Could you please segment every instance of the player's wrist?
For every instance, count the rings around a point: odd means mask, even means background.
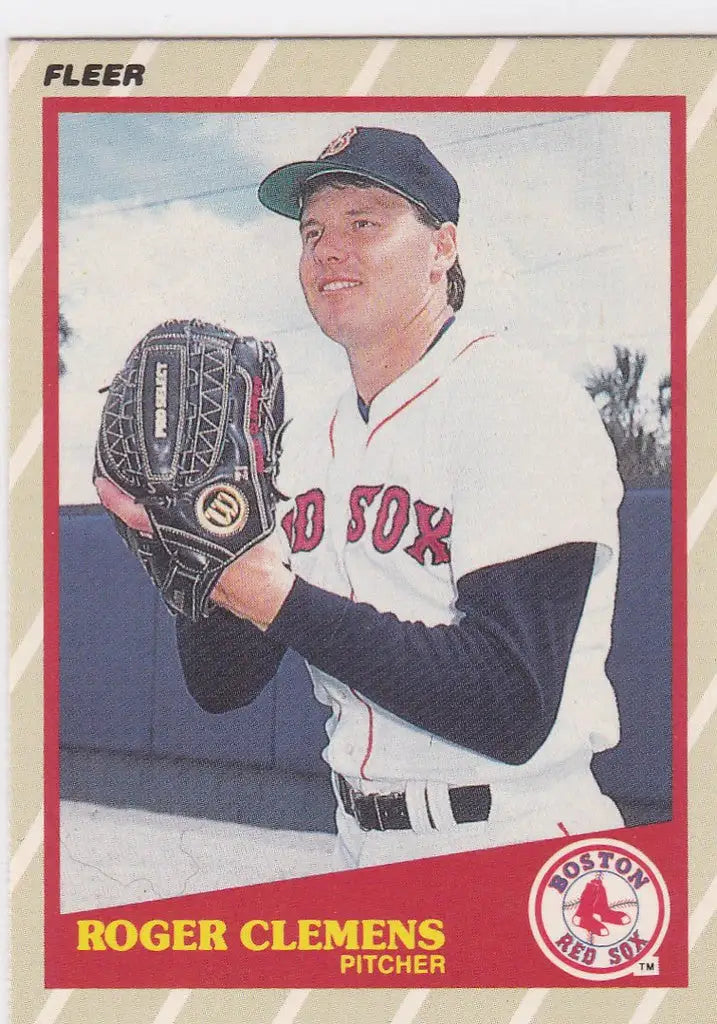
[[[252,559],[251,553],[237,560],[223,572],[212,593],[212,600],[239,618],[247,619],[262,630],[268,629],[280,611],[294,584],[295,574],[283,564],[263,564],[256,559]]]
[[[295,582],[295,574],[285,566],[281,565],[259,583],[255,602],[250,619],[258,628],[264,631],[273,623],[284,604]]]

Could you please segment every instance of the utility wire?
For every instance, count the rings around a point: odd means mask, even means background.
[[[118,205],[102,210],[91,209],[80,212],[62,215],[63,222],[120,214],[137,210],[155,208],[179,202],[210,198],[221,195],[255,192],[261,182],[257,181],[249,184],[219,187],[193,193]],[[482,140],[528,131],[586,117],[587,113],[578,113],[515,125],[511,125],[494,131],[474,134],[470,137],[455,138],[440,142],[441,148],[450,148],[456,146],[462,146]]]
[[[252,191],[258,189],[258,183],[247,185],[229,186],[188,194],[115,206],[110,209],[96,210],[92,209],[72,214],[65,215],[62,219],[66,221],[71,221],[117,214],[166,205],[174,203],[217,196],[223,194],[235,193]]]

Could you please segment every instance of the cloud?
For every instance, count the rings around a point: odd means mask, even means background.
[[[382,125],[418,133],[453,172],[461,186],[460,255],[467,282],[466,303],[460,317],[479,333],[495,330],[517,345],[538,348],[581,380],[589,366],[611,364],[614,343],[646,350],[650,385],[669,368],[669,149],[664,115],[334,114],[307,115],[265,114],[185,118],[175,135],[196,154],[219,149],[223,169],[236,160],[236,178],[317,154],[327,141],[353,123]],[[76,337],[65,353],[68,371],[61,388],[62,501],[93,501],[88,475],[102,400],[96,391],[120,367],[130,347],[151,327],[167,318],[199,317],[275,341],[286,373],[289,407],[323,407],[348,381],[344,353],[321,335],[308,314],[297,278],[298,232],[294,223],[264,211],[253,196],[242,207],[189,200],[127,210],[140,176],[143,131],[139,120],[132,125],[134,145],[131,155],[118,145],[103,155],[104,167],[115,167],[113,190],[106,195],[87,182],[87,197],[61,225],[61,304]],[[161,178],[166,194],[181,195],[203,184],[201,166],[194,163],[189,184],[180,153],[169,150]],[[121,197],[116,186],[126,160],[134,161],[130,187]],[[157,145],[157,117],[147,126],[148,147]],[[207,159],[206,179],[216,181],[216,173]],[[152,194],[150,165],[143,194]]]
[[[322,336],[306,309],[297,276],[298,233],[294,224],[274,224],[270,233],[262,220],[239,225],[189,203],[179,203],[166,207],[72,220],[61,229],[60,303],[73,331],[73,340],[62,353],[68,369],[61,386],[61,502],[93,502],[90,474],[93,447],[103,399],[97,392],[118,371],[132,346],[154,325],[168,319],[197,317],[275,342],[286,377],[288,414],[298,402],[322,406],[348,381],[343,351]]]

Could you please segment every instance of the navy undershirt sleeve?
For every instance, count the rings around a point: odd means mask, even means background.
[[[553,726],[560,703],[568,662],[593,570],[595,544],[572,543],[469,573],[458,582],[457,608],[464,614],[459,624],[429,627],[419,622],[403,622],[391,613],[380,613],[370,605],[353,602],[316,587],[299,578],[265,636],[271,642],[292,647],[315,666],[357,690],[389,712],[425,730],[501,762],[522,765],[541,747]]]
[[[458,582],[457,606],[464,616],[456,625],[429,627],[377,612],[372,606],[351,602],[298,579],[274,623],[266,633],[220,609],[197,625],[182,617],[177,618],[178,648],[189,692],[203,709],[217,713],[249,704],[275,674],[286,648],[291,646],[311,663],[353,687],[392,713],[430,732],[511,765],[525,762],[539,749],[552,728],[560,702],[567,665],[591,577],[596,545],[576,542],[472,572]]]
[[[269,638],[250,622],[238,618],[218,607],[208,618],[196,623],[181,615],[176,618],[177,645],[187,688],[198,705],[209,713],[221,713],[249,704],[275,675],[287,646]]]

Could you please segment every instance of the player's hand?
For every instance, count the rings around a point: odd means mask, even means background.
[[[103,477],[99,477],[95,479],[95,488],[102,505],[119,518],[130,528],[144,534],[151,536],[153,532],[152,526],[146,511],[143,507],[111,481]]]
[[[283,553],[278,534],[275,532],[266,539],[253,547],[233,562],[224,570],[211,594],[212,601],[236,615],[254,622],[259,628],[266,629],[274,619],[293,585],[295,575],[283,564]],[[154,533],[145,508],[107,478],[99,477],[94,482],[101,504],[132,529],[150,536]]]
[[[283,561],[283,552],[277,531],[253,547],[233,562],[224,570],[211,594],[212,601],[241,618],[250,620],[261,629],[266,629],[275,618],[293,586],[295,576]]]

